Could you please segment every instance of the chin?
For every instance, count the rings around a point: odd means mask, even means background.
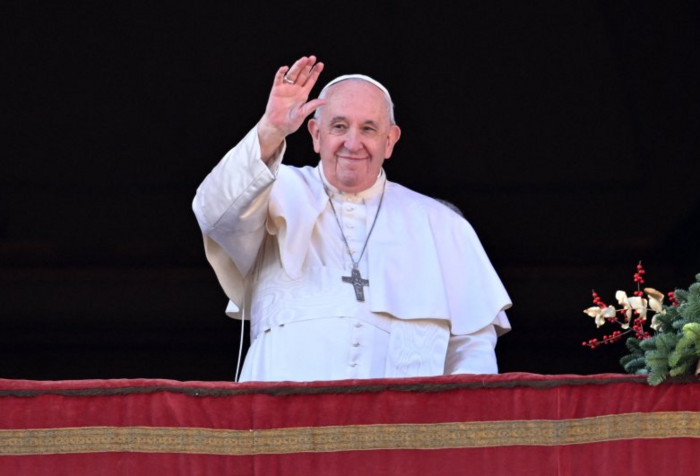
[[[343,191],[350,192],[355,192],[358,190],[354,190],[360,185],[360,182],[356,180],[339,180],[338,184],[338,188]]]

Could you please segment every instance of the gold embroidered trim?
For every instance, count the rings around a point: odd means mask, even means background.
[[[623,414],[567,420],[523,420],[451,423],[306,427],[260,430],[223,430],[198,428],[98,427],[13,430],[0,430],[0,455],[32,455],[107,452],[182,453],[238,456],[287,453],[411,449],[481,448],[518,445],[529,446],[561,446],[623,440],[658,438],[700,438],[700,412],[657,412]]]

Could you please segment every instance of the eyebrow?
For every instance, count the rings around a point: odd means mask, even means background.
[[[347,117],[343,116],[336,116],[332,118],[331,117],[330,123],[332,124],[339,121],[343,121],[347,122],[348,121]],[[361,124],[366,125],[371,125],[378,128],[380,124],[376,121],[372,120],[367,119],[369,120],[366,120]]]

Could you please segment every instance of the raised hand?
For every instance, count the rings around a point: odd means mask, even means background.
[[[326,102],[320,99],[308,100],[311,91],[323,69],[323,63],[317,61],[314,55],[298,59],[291,67],[284,66],[279,69],[275,76],[265,112],[258,125],[258,137],[260,142],[262,159],[267,162],[284,140],[286,136],[295,132],[300,128],[307,116],[313,113],[320,106]]]

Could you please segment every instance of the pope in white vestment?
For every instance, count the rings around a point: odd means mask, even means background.
[[[192,206],[204,236],[206,255],[231,303],[226,314],[251,321],[251,340],[240,381],[303,381],[422,376],[462,373],[498,373],[495,351],[497,337],[511,328],[505,313],[512,303],[471,226],[464,218],[440,202],[390,181],[381,167],[370,187],[356,192],[343,190],[327,180],[324,160],[315,167],[291,167],[283,164],[284,143],[264,162],[261,149],[262,125],[257,126],[214,168],[198,189]],[[366,282],[355,286],[349,282],[354,266]],[[283,76],[279,89],[295,84]]]

